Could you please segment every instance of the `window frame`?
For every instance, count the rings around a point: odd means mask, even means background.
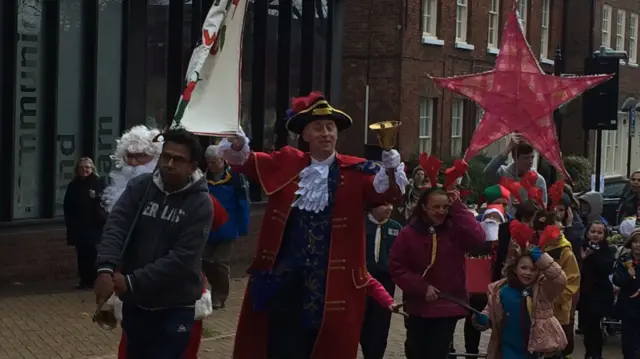
[[[529,5],[529,1],[527,0],[520,0],[518,4],[518,20],[521,26],[523,34],[526,39],[527,31],[528,9]]]
[[[437,38],[437,24],[438,18],[437,14],[438,6],[438,0],[423,0],[422,15],[422,36],[426,38]],[[429,8],[433,12],[432,14],[428,13]]]
[[[485,110],[481,107],[477,105],[476,106],[476,115],[475,124],[475,128],[476,130],[479,126],[480,122],[484,115],[485,114]]]
[[[612,6],[604,4],[602,8],[601,21],[601,39],[602,43],[601,45],[607,48],[611,48],[611,33],[612,23],[611,25],[612,17]]]
[[[455,39],[456,43],[467,43],[468,27],[469,4],[469,0],[456,0],[456,18],[455,35]]]
[[[615,46],[616,51],[625,51],[626,19],[626,11],[624,10],[618,9],[616,13],[616,48]]]
[[[457,156],[462,154],[462,144],[464,127],[464,100],[460,98],[452,98],[451,119],[450,152],[451,156]],[[458,125],[458,132],[454,134],[454,130],[456,126],[456,121]]]
[[[488,29],[487,40],[488,38],[488,48],[495,49],[499,49],[499,42],[500,20],[500,0],[490,0],[488,11],[489,22]],[[492,29],[493,31],[493,37],[492,34]]]
[[[640,20],[640,16],[636,13],[630,13],[629,32],[629,53],[628,51],[629,59],[629,63],[633,64],[637,64],[638,39],[638,27]],[[632,24],[634,25],[632,28]]]
[[[549,54],[549,40],[550,28],[551,6],[551,0],[541,0],[541,22],[540,45],[540,58],[547,59]]]
[[[420,97],[419,122],[418,142],[419,152],[431,153],[433,148],[433,129],[435,109],[435,99],[426,97]]]

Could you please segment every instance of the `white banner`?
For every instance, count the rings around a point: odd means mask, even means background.
[[[203,26],[202,39],[202,44],[195,49],[192,55],[187,72],[187,87],[182,97],[174,118],[174,124],[182,126],[186,129],[199,135],[211,136],[235,134],[240,127],[242,43],[247,0],[229,0],[216,2],[209,11]]]

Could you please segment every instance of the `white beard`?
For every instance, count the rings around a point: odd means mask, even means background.
[[[103,206],[107,212],[111,212],[113,206],[118,200],[126,188],[129,181],[135,177],[143,174],[152,173],[156,167],[158,160],[159,159],[155,158],[152,161],[144,165],[136,166],[130,166],[125,164],[122,168],[116,169],[109,174],[110,179],[110,183],[103,192],[102,198]]]
[[[499,223],[492,219],[488,219],[480,223],[485,233],[486,237],[486,241],[496,241],[498,240],[499,228]]]

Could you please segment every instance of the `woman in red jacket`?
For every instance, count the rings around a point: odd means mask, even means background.
[[[442,292],[466,302],[468,301],[465,279],[465,253],[485,243],[485,233],[472,214],[460,200],[458,191],[445,192],[442,188],[432,187],[422,194],[409,222],[409,226],[404,227],[396,238],[389,255],[389,271],[393,280],[403,291],[406,312],[409,316],[405,320],[406,333],[405,352],[407,359],[447,359],[457,321],[468,314],[466,309],[452,302],[437,297]]]
[[[191,330],[191,335],[189,344],[187,350],[184,354],[183,359],[198,359],[198,354],[202,336],[203,326],[203,320],[195,320]],[[212,201],[214,214],[212,223],[211,232],[212,232],[218,229],[228,221],[228,214],[224,208],[217,200],[214,196],[210,195]],[[126,350],[126,339],[123,330],[118,350],[118,359],[127,359]],[[203,289],[202,294],[206,293],[206,278],[203,273]]]

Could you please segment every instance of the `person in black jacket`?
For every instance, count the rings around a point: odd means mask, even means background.
[[[504,264],[507,258],[510,242],[511,244],[511,236],[509,228],[510,221],[500,224],[498,235],[498,247],[496,253],[496,259],[493,266],[493,271],[492,280],[497,281],[503,278],[503,272]],[[524,223],[528,223],[533,221],[538,210],[538,208],[532,201],[526,201],[516,205],[516,210],[514,218],[519,221]]]
[[[606,240],[608,230],[605,224],[599,221],[594,221],[589,225],[586,236],[587,242],[582,246],[581,255],[583,260],[581,270],[580,299],[578,305],[582,327],[584,334],[585,359],[600,359],[602,356],[603,338],[601,330],[601,319],[611,311],[613,303],[613,287],[609,279],[609,275],[613,269],[614,258]]]
[[[624,189],[623,194],[620,199],[617,212],[618,212],[617,224],[621,223],[624,218],[631,216],[637,216],[639,211],[638,212],[640,193],[640,170],[636,170],[632,172],[629,181],[629,185]]]
[[[640,357],[640,279],[638,272],[640,265],[640,228],[636,228],[631,234],[628,241],[625,246],[631,251],[621,255],[615,265],[613,273],[613,284],[619,287],[620,289],[616,306],[616,311],[622,321],[622,345],[623,359],[635,359]]]
[[[564,229],[563,231],[567,240],[571,243],[573,251],[579,265],[581,265],[581,250],[584,238],[585,238],[585,226],[582,221],[579,211],[572,205],[572,199],[573,195],[569,192],[564,192],[561,201],[555,207],[555,209],[558,221],[561,222]]]
[[[77,256],[77,269],[80,280],[77,289],[92,289],[96,277],[95,263],[97,254],[96,246],[100,239],[102,230],[106,219],[106,214],[101,206],[100,199],[104,186],[96,172],[93,161],[87,157],[82,157],[76,166],[76,174],[73,180],[69,183],[65,194],[63,208],[67,234],[67,244],[75,247]]]

